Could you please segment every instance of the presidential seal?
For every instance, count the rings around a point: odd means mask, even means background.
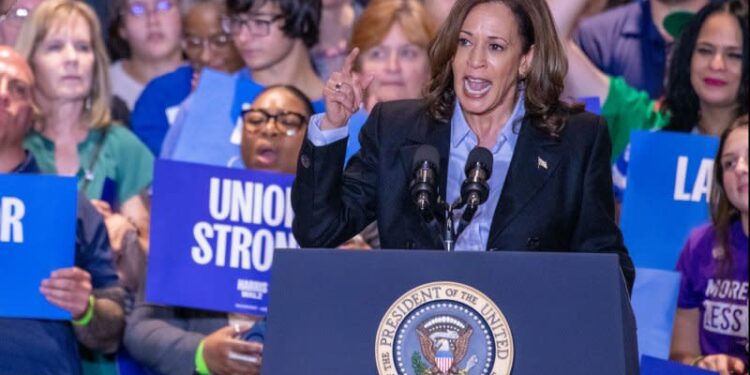
[[[510,328],[501,310],[484,294],[469,286],[453,282],[435,282],[422,285],[405,293],[390,307],[381,321],[376,337],[375,355],[379,375],[509,375],[512,367],[514,351]]]

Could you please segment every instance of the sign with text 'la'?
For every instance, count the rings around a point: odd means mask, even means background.
[[[70,320],[70,313],[49,303],[39,290],[42,280],[49,277],[53,270],[70,267],[74,264],[75,248],[77,189],[75,179],[68,177],[10,174],[0,174],[0,317],[52,319]]]
[[[267,313],[270,272],[275,248],[298,247],[291,231],[293,217],[290,198],[293,175],[234,169],[163,160],[156,162],[153,189],[151,232],[151,246],[146,287],[146,300],[152,303],[263,316]]]
[[[670,270],[674,270],[680,253],[691,230],[697,226],[709,221],[708,204],[712,182],[714,159],[718,146],[718,138],[713,137],[661,131],[663,132],[634,132],[631,137],[631,146],[627,185],[622,211],[621,224],[626,245],[636,267]]]

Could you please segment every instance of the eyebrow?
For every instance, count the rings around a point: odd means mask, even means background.
[[[488,35],[488,39],[493,40],[499,40],[504,42],[508,44],[511,44],[510,41],[503,37],[499,36],[490,35],[489,37]],[[468,31],[464,30],[460,30],[460,33],[468,34],[470,36],[474,36],[474,34]]]
[[[742,47],[737,45],[717,45],[711,42],[698,40],[696,43],[696,47],[699,46],[717,48],[733,50],[742,50]]]

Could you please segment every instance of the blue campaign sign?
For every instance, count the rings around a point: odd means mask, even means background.
[[[245,70],[233,75],[229,75],[209,69],[203,69],[198,87],[191,98],[189,107],[183,119],[184,124],[178,124],[182,129],[177,139],[171,159],[190,162],[220,166],[228,166],[243,165],[240,159],[239,143],[237,139],[232,140],[241,105],[245,103],[251,103],[258,94],[262,91],[263,87],[251,81]]]
[[[692,228],[709,221],[708,206],[712,179],[713,161],[718,145],[718,138],[705,136],[666,132],[634,132],[631,137],[631,152],[628,170],[628,180],[622,209],[621,224],[625,242],[636,267],[674,270],[680,252]]]
[[[70,320],[69,312],[48,303],[39,290],[42,280],[49,277],[53,270],[70,267],[74,264],[77,192],[76,179],[68,177],[12,174],[8,175],[0,174],[0,264],[2,268],[0,275],[0,317],[9,317]]]
[[[235,312],[263,316],[267,311],[270,272],[274,249],[298,247],[290,231],[293,217],[290,198],[293,175],[225,168],[163,160],[158,160],[155,166],[151,223],[151,245],[146,290],[146,301],[160,304],[229,312]]]
[[[667,359],[669,355],[673,324],[676,309],[681,277],[680,272],[642,268],[636,268],[636,276],[631,298],[631,303],[637,324],[638,351],[642,355],[648,355],[658,358]]]

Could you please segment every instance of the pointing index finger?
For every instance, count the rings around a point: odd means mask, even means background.
[[[346,58],[343,65],[342,70],[342,71],[345,75],[349,76],[351,75],[353,63],[357,57],[359,53],[359,48],[355,47],[349,54]]]

